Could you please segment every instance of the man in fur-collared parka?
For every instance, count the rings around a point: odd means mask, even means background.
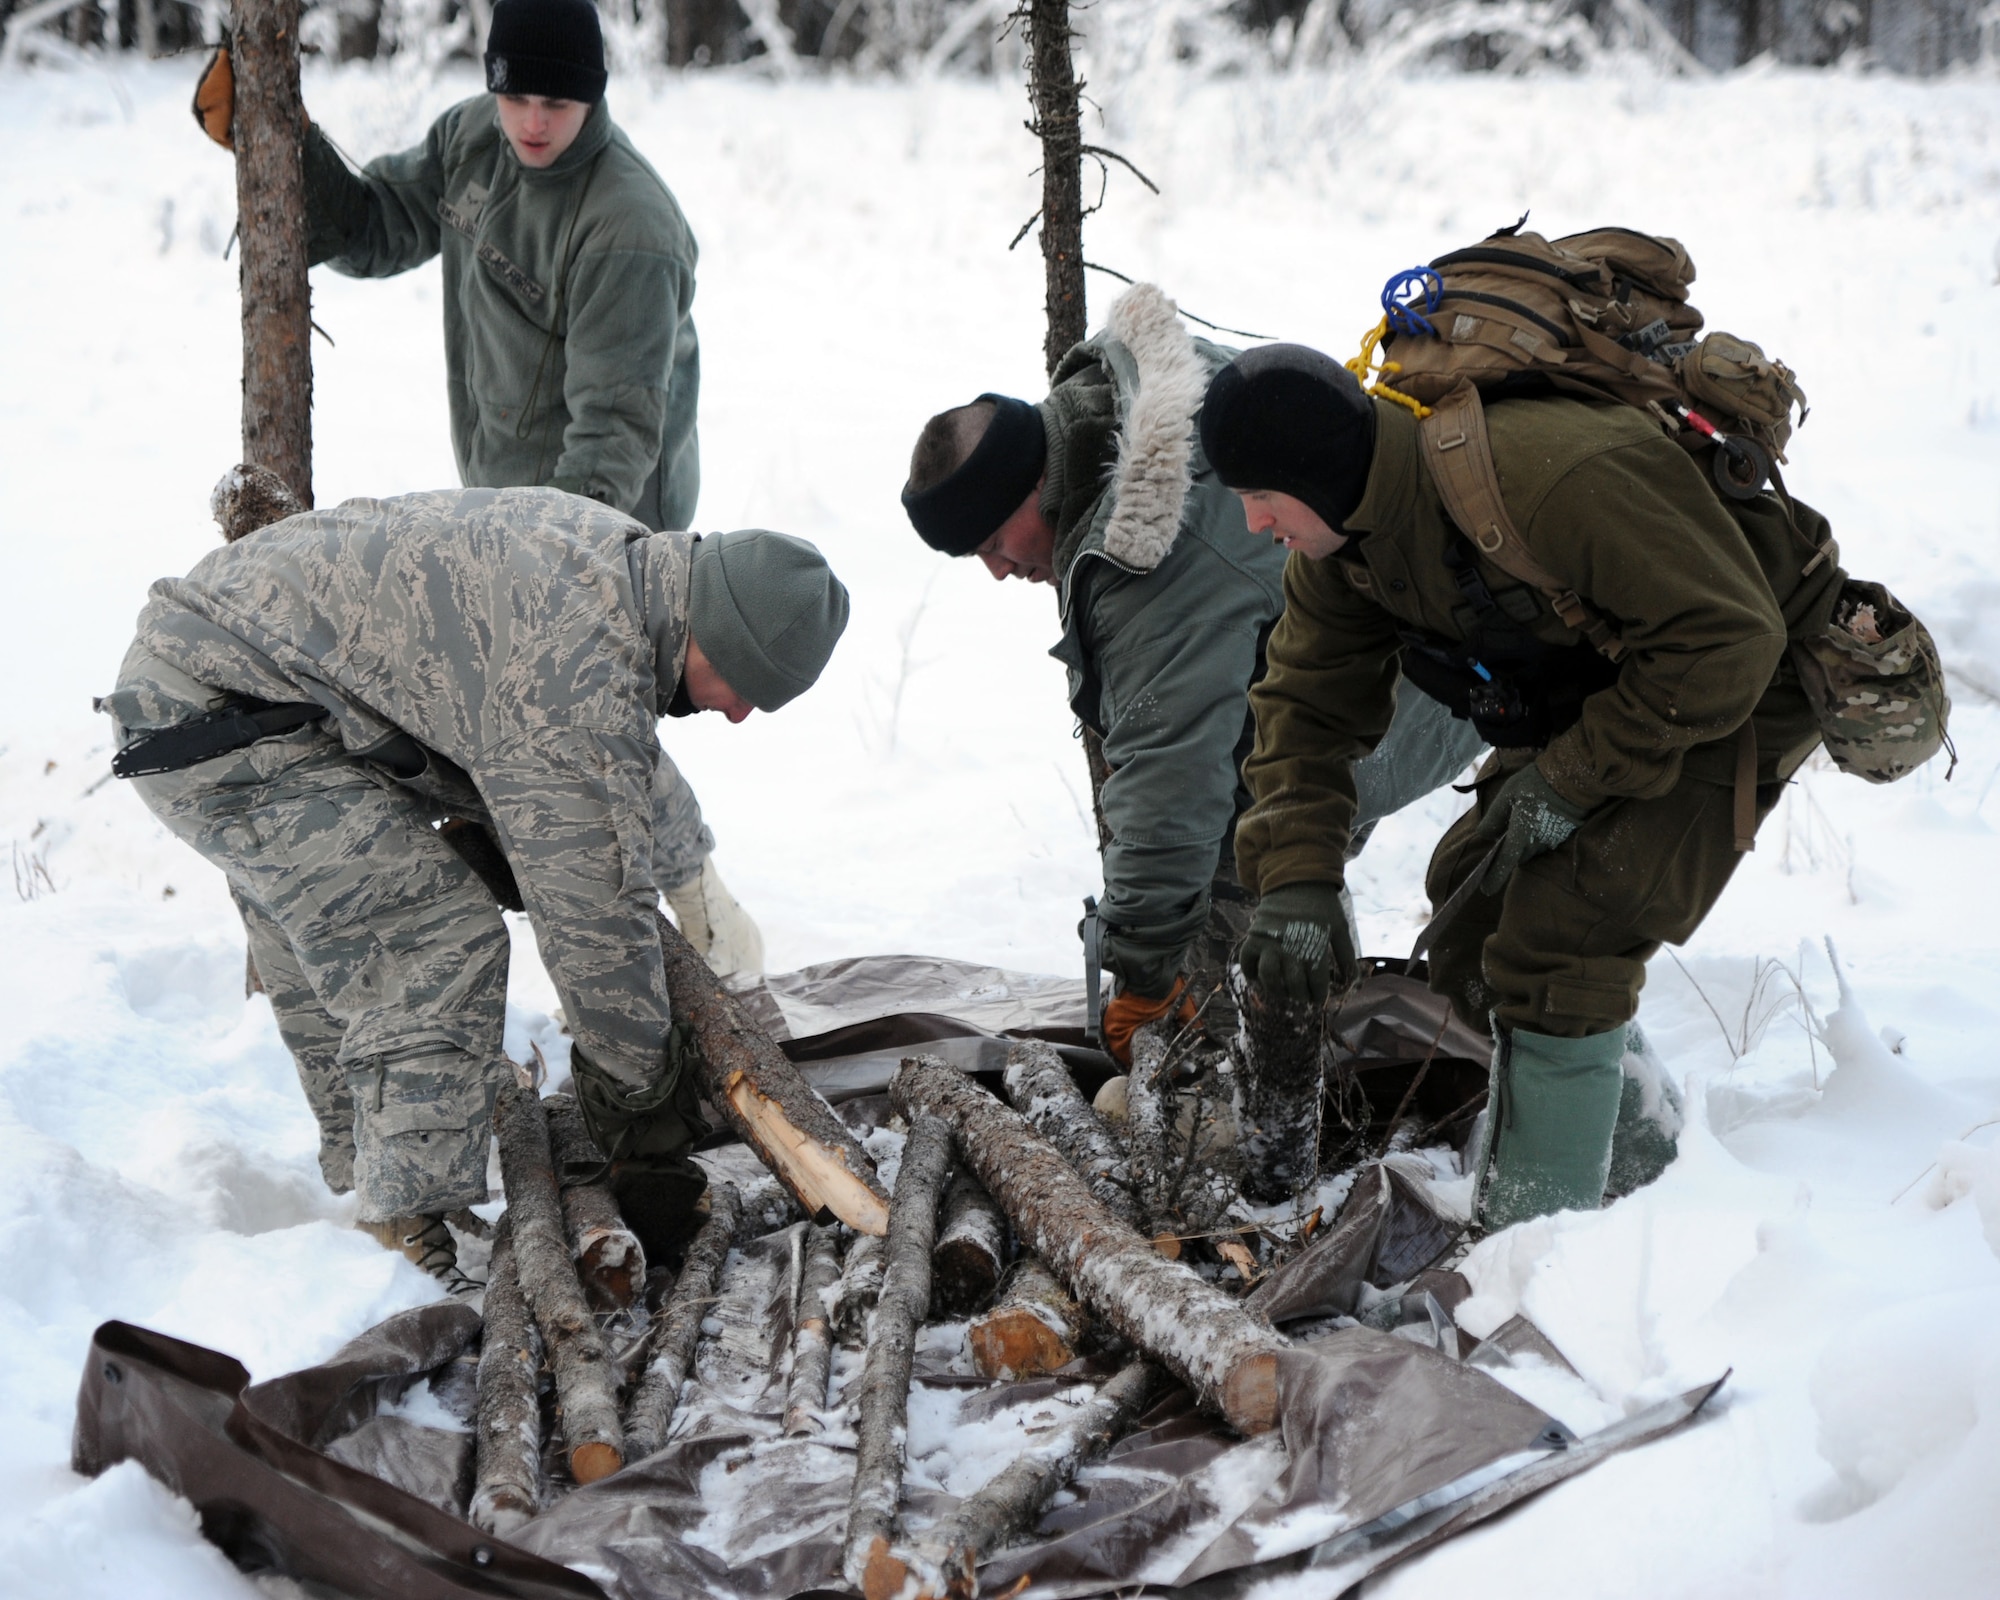
[[[1234,1032],[1236,1012],[1224,978],[1253,908],[1237,880],[1230,836],[1247,799],[1239,772],[1252,740],[1247,691],[1263,675],[1266,643],[1282,609],[1285,550],[1248,533],[1241,503],[1214,475],[1200,449],[1194,424],[1208,380],[1238,352],[1189,336],[1171,299],[1144,283],[1115,300],[1105,329],[1067,353],[1049,394],[1039,405],[991,394],[931,418],[918,438],[902,503],[924,542],[951,556],[977,556],[997,580],[1013,577],[1057,588],[1062,633],[1051,653],[1068,668],[1070,710],[1101,737],[1110,770],[1101,799],[1110,837],[1103,850],[1102,952],[1117,989],[1102,1018],[1106,1047],[1124,1064],[1139,1025],[1205,1003],[1204,1026],[1217,1039]],[[1357,772],[1369,824],[1447,783],[1479,751],[1478,739],[1421,695],[1403,695],[1391,731]]]

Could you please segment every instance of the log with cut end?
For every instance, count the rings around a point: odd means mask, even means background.
[[[1023,1119],[959,1072],[934,1057],[906,1058],[891,1087],[892,1102],[908,1117],[926,1113],[950,1120],[957,1151],[1007,1213],[1026,1248],[1032,1249],[1086,1306],[1193,1389],[1199,1398],[1246,1435],[1268,1431],[1278,1420],[1277,1357],[1288,1342],[1186,1266],[1163,1258],[1146,1239],[1106,1211],[1056,1149],[1035,1135]]]
[[[978,1592],[976,1570],[980,1562],[1012,1536],[1031,1529],[1050,1500],[1073,1479],[1080,1467],[1122,1437],[1145,1409],[1159,1382],[1159,1370],[1146,1360],[1134,1360],[1036,1442],[1033,1453],[1015,1461],[939,1521],[912,1550],[897,1550],[877,1565],[880,1592],[870,1589],[867,1600],[885,1600],[899,1594],[914,1600],[971,1600]]]
[[[826,1404],[833,1346],[828,1300],[840,1277],[837,1227],[808,1225],[794,1324],[792,1359],[783,1424],[786,1436],[797,1437],[818,1433],[824,1426],[821,1416]]]
[[[859,1233],[883,1234],[887,1225],[887,1196],[864,1149],[830,1105],[811,1088],[767,1033],[755,1024],[741,1003],[728,993],[681,933],[662,915],[657,919],[667,985],[675,1016],[691,1025],[699,1046],[701,1091],[727,1119],[736,1133],[785,1184],[811,1219],[822,1225],[837,1217]]]
[[[708,1188],[709,1216],[697,1234],[657,1320],[650,1361],[631,1398],[626,1419],[626,1435],[633,1459],[640,1459],[663,1447],[682,1385],[692,1369],[703,1321],[715,1299],[723,1267],[740,1225],[740,1202],[734,1186],[722,1181]]]
[[[495,1116],[513,1243],[522,1293],[543,1340],[556,1383],[558,1409],[572,1474],[580,1485],[608,1476],[623,1464],[625,1443],[617,1409],[615,1368],[583,1294],[564,1230],[546,1118],[535,1090],[509,1084],[499,1095]]]
[[[1131,1190],[1128,1162],[1117,1138],[1076,1086],[1058,1050],[1044,1041],[1024,1041],[1009,1049],[1004,1081],[1008,1100],[1043,1138],[1054,1144],[1084,1178],[1096,1198],[1120,1219],[1137,1226],[1138,1212]]]
[[[1039,1259],[1026,1255],[1017,1262],[996,1305],[969,1325],[968,1341],[976,1368],[988,1379],[1026,1378],[1054,1371],[1074,1360],[1079,1352],[1083,1322],[1082,1309]]]
[[[1137,1029],[1131,1043],[1132,1066],[1126,1084],[1127,1108],[1125,1131],[1133,1189],[1144,1228],[1155,1236],[1174,1233],[1172,1126],[1174,1121],[1174,1106],[1166,1069],[1173,1024],[1158,1021]]]
[[[931,1296],[931,1265],[939,1204],[951,1155],[952,1135],[947,1121],[934,1115],[913,1114],[896,1183],[887,1238],[885,1278],[870,1327],[867,1352],[856,1393],[856,1464],[841,1570],[850,1584],[873,1596],[870,1576],[891,1553],[903,1471],[908,1398],[916,1333],[928,1312]]]
[[[1238,987],[1241,1023],[1238,1035],[1237,1104],[1244,1193],[1263,1204],[1287,1202],[1315,1184],[1318,1176],[1323,1077],[1321,1063],[1322,1010],[1316,1005],[1266,995],[1259,985],[1245,981]]]
[[[540,1342],[522,1295],[510,1225],[504,1216],[495,1237],[483,1303],[484,1327],[478,1368],[474,1490],[468,1510],[469,1519],[482,1530],[505,1537],[535,1515],[540,1502],[542,1441],[538,1381],[541,1358]]]
[[[844,1344],[859,1345],[865,1336],[867,1319],[878,1299],[886,1266],[885,1240],[878,1236],[862,1234],[855,1236],[847,1250],[834,1300],[832,1322],[834,1334]]]
[[[575,1100],[567,1095],[548,1096],[543,1103],[548,1120],[566,1233],[586,1295],[596,1310],[617,1310],[631,1306],[645,1285],[646,1264],[640,1241],[625,1224],[617,1202],[602,1176],[606,1169],[605,1159],[589,1134]],[[587,1174],[599,1181],[578,1181]]]
[[[946,1193],[933,1260],[933,1303],[938,1312],[945,1317],[962,1317],[976,1311],[991,1299],[1004,1270],[1007,1229],[1005,1218],[977,1180],[961,1168],[955,1171]]]

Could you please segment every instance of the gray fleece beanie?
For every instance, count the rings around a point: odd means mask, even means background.
[[[729,686],[761,711],[773,712],[810,688],[822,672],[849,619],[849,595],[813,544],[789,535],[760,529],[703,536],[693,548],[688,619],[690,634]]]

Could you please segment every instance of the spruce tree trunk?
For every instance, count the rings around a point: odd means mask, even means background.
[[[239,222],[243,350],[242,457],[275,472],[306,507],[312,507],[310,303],[303,162],[304,112],[300,93],[299,42],[301,0],[235,0],[232,54],[235,82],[233,124]]]

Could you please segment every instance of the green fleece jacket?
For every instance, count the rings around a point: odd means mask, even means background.
[[[1536,755],[1545,778],[1564,799],[1587,809],[1624,797],[1661,797],[1685,776],[1726,785],[1733,780],[1738,728],[1754,718],[1761,783],[1787,778],[1818,744],[1818,727],[1786,657],[1787,641],[1824,627],[1842,577],[1821,516],[1795,500],[1796,532],[1773,495],[1726,508],[1698,464],[1637,410],[1558,397],[1496,403],[1486,413],[1504,503],[1535,558],[1613,623],[1627,648],[1614,683],[1585,699],[1581,718]],[[1242,881],[1260,894],[1290,882],[1338,882],[1356,813],[1355,766],[1389,726],[1402,648],[1399,626],[1458,642],[1468,637],[1464,595],[1443,556],[1452,543],[1473,550],[1452,524],[1422,459],[1417,422],[1405,409],[1377,400],[1377,444],[1363,501],[1346,522],[1351,544],[1323,561],[1293,555],[1285,571],[1286,610],[1268,646],[1269,673],[1251,693],[1257,739],[1244,773],[1254,801],[1237,826],[1236,849]],[[1495,597],[1534,615],[1528,631],[1551,645],[1577,644],[1543,596],[1476,556],[1476,568]],[[1802,573],[1812,547],[1824,542],[1829,556]]]
[[[452,437],[461,480],[469,487],[552,486],[598,500],[659,530],[689,527],[700,488],[696,420],[700,361],[692,310],[697,244],[673,196],[599,101],[570,149],[546,170],[524,168],[499,127],[495,97],[485,93],[445,111],[418,147],[374,161],[357,177],[316,127],[308,132],[306,163],[311,259],[358,278],[392,276],[443,254],[445,336]]]

